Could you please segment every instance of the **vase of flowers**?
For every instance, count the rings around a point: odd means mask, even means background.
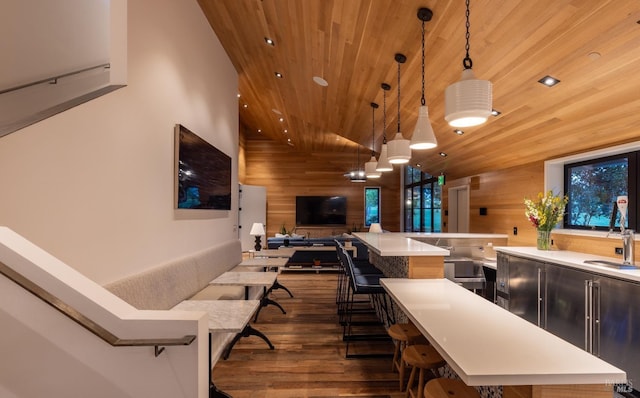
[[[555,195],[551,190],[545,193],[540,192],[537,197],[537,200],[525,199],[525,215],[537,230],[537,248],[540,250],[550,250],[551,246],[550,234],[555,225],[562,221],[568,198],[564,196]]]

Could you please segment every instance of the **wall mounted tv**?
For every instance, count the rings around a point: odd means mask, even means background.
[[[342,196],[296,196],[296,225],[346,225],[346,197]]]
[[[208,209],[231,210],[231,171],[232,166],[230,157],[182,125],[178,124],[175,127],[175,208],[190,209]]]

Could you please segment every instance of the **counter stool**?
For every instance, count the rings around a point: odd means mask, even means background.
[[[416,326],[411,323],[397,323],[390,326],[387,332],[392,339],[395,345],[394,353],[391,368],[392,372],[398,369],[399,375],[399,387],[400,391],[404,391],[405,373],[406,367],[402,359],[402,353],[408,345],[414,344],[420,340],[422,336],[421,332],[417,328]]]
[[[480,395],[476,389],[467,385],[459,379],[438,378],[428,381],[424,389],[424,398],[449,398],[453,397],[458,398],[480,398]]]
[[[440,376],[437,373],[437,369],[445,365],[447,363],[432,345],[418,344],[406,346],[402,356],[403,361],[412,368],[406,390],[406,397],[422,398],[425,387],[425,372],[430,370],[436,378]],[[413,389],[416,373],[419,373],[417,389]]]

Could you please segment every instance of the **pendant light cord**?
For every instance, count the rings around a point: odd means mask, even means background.
[[[422,24],[422,88],[421,105],[424,106],[426,105],[425,96],[425,22],[423,19]]]
[[[383,144],[387,144],[386,133],[386,91],[383,87]]]
[[[472,61],[469,54],[470,46],[470,0],[466,0],[466,36],[465,34],[466,43],[465,48],[466,52],[466,56],[463,60],[463,65],[465,69],[472,69]]]
[[[372,146],[371,155],[374,156],[375,156],[375,113],[376,105],[375,107],[372,103]]]
[[[401,64],[402,63],[398,62],[398,74],[397,81],[398,87],[397,85],[398,98],[397,107],[398,111],[397,128],[397,132],[399,133],[401,132],[400,117],[400,72]]]

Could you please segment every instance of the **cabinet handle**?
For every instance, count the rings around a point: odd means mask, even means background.
[[[584,303],[585,307],[584,309],[585,313],[584,326],[584,347],[585,351],[590,352],[589,345],[589,333],[590,327],[589,304],[589,280],[584,280]]]

